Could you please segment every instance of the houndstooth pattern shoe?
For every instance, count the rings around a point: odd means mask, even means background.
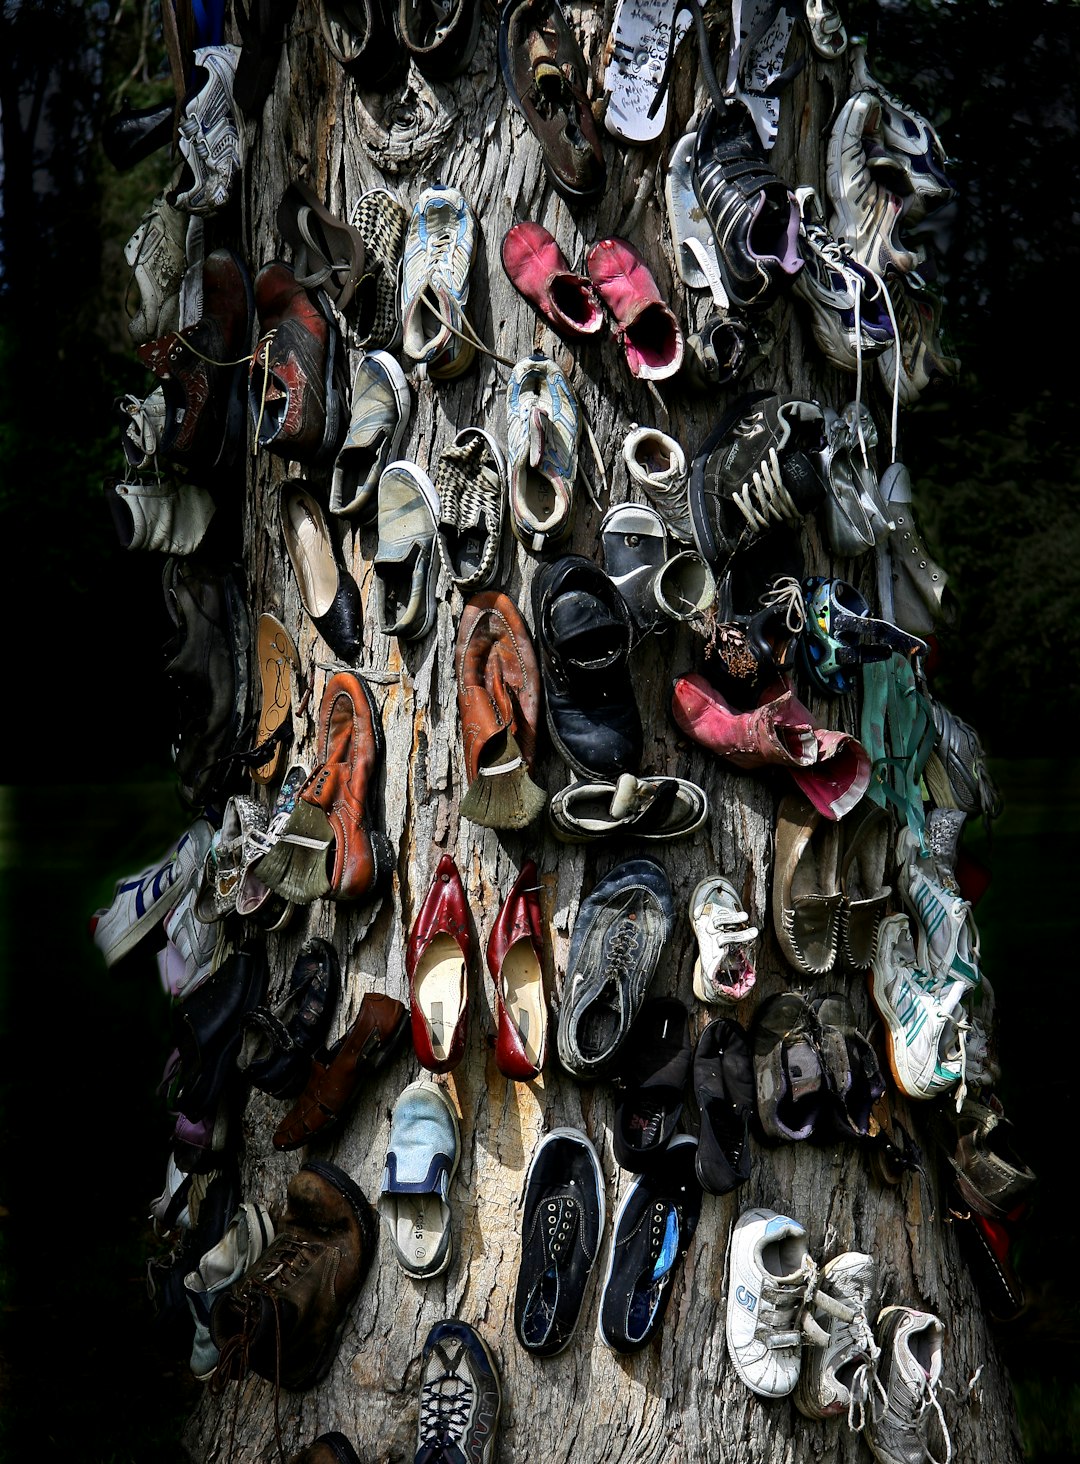
[[[355,332],[357,344],[368,349],[394,349],[400,341],[401,323],[398,306],[400,274],[409,216],[404,206],[386,189],[376,188],[365,191],[354,208],[352,223],[363,238],[366,249],[366,266],[354,297]]]
[[[466,595],[490,587],[498,576],[506,498],[506,467],[503,453],[492,436],[479,428],[466,426],[440,456],[434,478],[440,505],[437,535],[440,555],[453,582]]]

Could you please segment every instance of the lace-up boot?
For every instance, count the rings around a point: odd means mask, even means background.
[[[799,1222],[767,1208],[755,1208],[744,1211],[734,1225],[729,1245],[726,1333],[729,1356],[739,1376],[754,1393],[767,1398],[790,1395],[799,1379],[802,1336],[798,1322],[816,1266],[808,1250],[806,1230]]]
[[[823,409],[815,402],[760,392],[746,395],[735,404],[704,443],[693,464],[687,497],[696,548],[715,570],[724,566],[734,553],[766,531],[784,523],[795,525],[822,503],[826,489],[815,462],[825,444]]]
[[[413,1464],[445,1464],[468,1460],[475,1464],[491,1464],[496,1452],[496,1433],[501,1403],[501,1390],[493,1356],[477,1332],[465,1322],[456,1319],[440,1321],[429,1332],[422,1351],[417,1450]]]
[[[938,1394],[941,1383],[944,1325],[936,1315],[905,1306],[888,1306],[878,1314],[876,1330],[881,1352],[879,1370],[888,1403],[879,1418],[872,1414],[866,1423],[865,1438],[878,1464],[947,1464],[952,1456],[951,1440]],[[937,1435],[932,1452],[930,1441],[932,1429]]]
[[[274,1240],[241,1279],[218,1297],[210,1313],[210,1336],[220,1355],[213,1383],[243,1379],[249,1369],[291,1391],[304,1391],[320,1382],[333,1362],[350,1307],[374,1256],[377,1232],[370,1205],[362,1191],[341,1169],[327,1162],[310,1161],[289,1182],[286,1208]]]
[[[860,1431],[874,1411],[882,1412],[886,1401],[875,1371],[879,1354],[867,1313],[877,1291],[879,1268],[873,1256],[847,1251],[821,1266],[812,1295],[808,1292],[802,1325],[810,1345],[804,1347],[794,1401],[798,1411],[808,1418],[827,1418],[846,1413],[851,1429]]]

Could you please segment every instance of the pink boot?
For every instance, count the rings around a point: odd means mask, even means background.
[[[662,298],[648,265],[634,246],[623,239],[607,238],[596,243],[589,252],[586,263],[588,273],[616,322],[615,333],[622,341],[631,373],[638,378],[658,380],[674,375],[682,364],[684,345],[683,334],[677,318]]]
[[[522,296],[560,332],[572,336],[589,337],[598,333],[604,325],[604,314],[600,301],[590,281],[572,271],[556,240],[542,225],[528,220],[513,226],[505,235],[501,247],[502,263],[508,278]]]

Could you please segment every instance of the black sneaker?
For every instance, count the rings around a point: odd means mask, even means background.
[[[639,1175],[627,1190],[616,1214],[608,1268],[603,1287],[598,1328],[600,1340],[615,1352],[634,1353],[645,1347],[660,1327],[670,1299],[673,1277],[697,1226],[703,1193],[695,1171],[697,1140],[682,1133],[671,1140],[659,1164],[647,1174]]]
[[[557,1053],[564,1068],[574,1077],[585,1081],[609,1076],[619,1060],[619,1055],[642,1004],[674,924],[674,903],[666,872],[651,860],[627,860],[604,875],[582,903],[572,932],[557,1032]]]
[[[693,1055],[688,1010],[677,998],[663,997],[645,1001],[624,1049],[621,1067],[623,1087],[616,1103],[612,1135],[614,1156],[619,1166],[632,1172],[645,1172],[659,1163],[682,1115]]]
[[[815,1142],[827,1144],[846,1141],[858,1143],[870,1141],[874,1134],[872,1110],[885,1091],[886,1084],[874,1047],[857,1028],[855,1013],[850,1000],[844,993],[830,992],[811,1001],[810,1006],[820,1025],[818,1043],[825,1077],[824,1102],[813,1136]]]
[[[468,1460],[475,1464],[491,1464],[496,1452],[496,1432],[501,1402],[500,1384],[492,1355],[476,1331],[464,1321],[449,1319],[434,1324],[423,1346],[418,1429],[418,1445],[413,1464],[447,1464]]]
[[[522,1203],[522,1243],[514,1305],[514,1328],[521,1346],[536,1356],[553,1356],[567,1347],[579,1319],[588,1280],[598,1252],[605,1216],[603,1178],[597,1151],[583,1132],[570,1128],[555,1128],[545,1135],[535,1150],[526,1179]]]
[[[692,1074],[693,1105],[699,1115],[699,1136],[695,1170],[705,1192],[717,1195],[728,1194],[749,1179],[751,1171],[750,1123],[754,1106],[754,1072],[747,1032],[734,1017],[719,1017],[710,1022],[701,1033],[694,1052]]]
[[[547,724],[553,742],[570,767],[582,777],[616,780],[622,773],[636,771],[642,755],[643,731],[627,663],[633,639],[633,624],[625,600],[607,574],[593,561],[581,555],[568,555],[539,568],[532,585],[533,615],[545,694]]]

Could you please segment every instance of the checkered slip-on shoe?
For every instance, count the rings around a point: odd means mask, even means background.
[[[364,274],[356,289],[353,311],[358,344],[366,348],[394,349],[400,341],[401,323],[398,302],[399,278],[409,216],[405,207],[385,188],[373,188],[362,194],[354,209],[352,223],[363,238],[366,250],[366,262]]]

